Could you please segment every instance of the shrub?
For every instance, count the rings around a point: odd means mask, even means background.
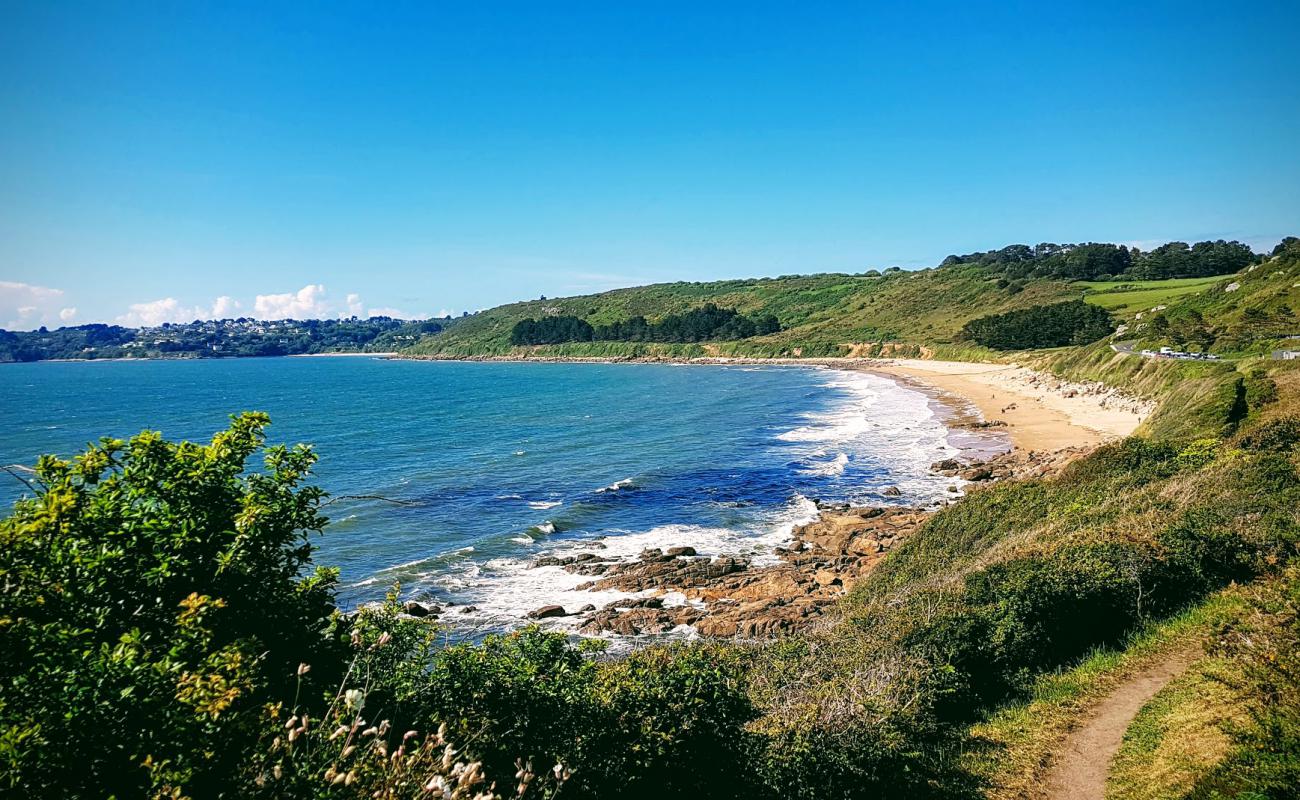
[[[25,795],[137,797],[152,792],[214,794],[229,783],[255,737],[259,705],[280,698],[302,660],[330,662],[333,570],[304,574],[312,550],[308,537],[326,524],[319,512],[322,492],[302,484],[316,458],[308,447],[265,449],[263,473],[245,472],[246,460],[262,447],[266,415],[244,414],[205,445],[168,443],[158,433],[144,432],[128,441],[104,440],[70,461],[44,456],[35,467],[34,497],[20,500],[0,526],[0,650],[0,762],[6,788]]]
[[[511,634],[488,636],[481,645],[463,644],[436,651],[429,664],[424,685],[412,698],[428,721],[448,721],[454,738],[467,742],[491,775],[511,771],[516,756],[544,763],[561,762],[574,772],[564,794],[604,798],[616,792],[625,796],[725,796],[740,789],[736,782],[744,746],[743,724],[754,716],[742,679],[743,662],[731,648],[715,645],[680,645],[648,649],[608,663],[595,663],[588,655],[599,643],[572,644],[566,636],[532,627]]]

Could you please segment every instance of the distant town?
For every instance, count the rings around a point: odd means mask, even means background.
[[[0,362],[21,362],[60,359],[159,358],[207,358],[273,356],[341,352],[381,352],[407,347],[424,335],[440,331],[452,318],[410,321],[381,316],[362,319],[357,317],[317,320],[263,320],[247,318],[170,323],[152,327],[130,328],[116,325],[93,324],[29,331],[0,331]]]

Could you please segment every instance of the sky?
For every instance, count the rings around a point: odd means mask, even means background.
[[[0,2],[0,328],[104,322],[135,325],[215,317],[442,316],[520,299],[582,293],[651,282],[936,265],[945,256],[1017,243],[1111,241],[1149,246],[1169,240],[1240,239],[1261,250],[1300,229],[1300,2],[1147,3],[599,2],[347,3]]]

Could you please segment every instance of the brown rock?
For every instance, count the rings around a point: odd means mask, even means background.
[[[567,613],[563,607],[559,605],[547,605],[536,609],[528,613],[528,617],[532,619],[542,619],[567,616]]]
[[[420,618],[439,615],[442,611],[441,607],[433,603],[426,603],[413,600],[406,602],[403,606],[403,611],[410,616]]]

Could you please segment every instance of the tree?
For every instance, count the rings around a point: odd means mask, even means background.
[[[42,456],[35,469],[32,496],[19,500],[0,528],[0,768],[0,786],[25,796],[214,796],[236,782],[239,763],[254,743],[263,705],[290,699],[298,663],[337,664],[330,629],[336,570],[306,572],[313,549],[309,539],[327,523],[320,513],[323,491],[303,484],[316,458],[310,448],[266,447],[261,471],[246,471],[247,459],[263,448],[267,415],[247,412],[205,445],[167,442],[156,432],[144,432],[127,441],[105,439],[71,460]],[[328,667],[313,677],[330,680]]]
[[[1085,344],[1108,335],[1114,328],[1108,312],[1101,308],[1077,300],[1057,304],[1038,306],[982,317],[968,322],[962,329],[962,337],[987,347],[998,349],[1016,349],[1056,347],[1074,344]]]

